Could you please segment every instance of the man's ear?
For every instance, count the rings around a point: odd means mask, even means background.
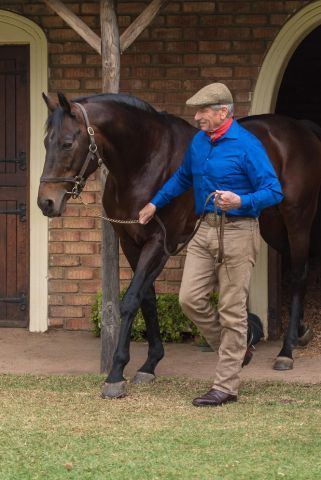
[[[58,104],[52,100],[43,92],[42,91],[42,96],[49,110],[52,112],[57,108]]]

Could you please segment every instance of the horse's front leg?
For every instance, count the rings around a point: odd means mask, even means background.
[[[164,355],[164,348],[162,343],[158,319],[156,297],[154,286],[152,285],[146,294],[141,304],[142,313],[145,321],[148,344],[148,354],[147,359],[143,365],[138,370],[132,382],[137,384],[146,383],[150,383],[155,377],[155,368]]]
[[[288,326],[284,336],[283,344],[282,348],[277,357],[274,364],[274,369],[279,370],[289,370],[293,368],[293,361],[292,350],[298,345],[299,337],[304,338],[311,331],[303,324],[304,310],[304,299],[306,290],[308,267],[309,231],[309,229],[304,229],[296,235],[289,235],[290,248],[291,252],[291,272],[292,280],[290,312]]]
[[[146,294],[150,290],[155,279],[164,267],[167,257],[163,250],[163,246],[157,237],[144,245],[131,283],[120,305],[121,323],[118,344],[113,359],[112,367],[104,385],[102,395],[104,397],[122,397],[125,393],[125,380],[123,375],[124,369],[129,360],[129,353],[131,329],[134,318]]]

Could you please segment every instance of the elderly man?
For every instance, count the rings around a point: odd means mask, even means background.
[[[247,301],[251,274],[258,254],[260,241],[258,219],[262,209],[279,203],[283,198],[280,184],[264,148],[257,138],[238,124],[233,118],[233,98],[228,88],[223,83],[213,83],[203,88],[187,101],[187,105],[196,107],[195,119],[198,123],[200,130],[193,138],[181,166],[139,213],[140,224],[145,224],[152,218],[155,212],[192,187],[194,188],[196,214],[200,217],[208,195],[213,191],[217,197],[218,215],[225,211],[224,240],[224,256],[222,264],[217,262],[219,247],[213,201],[207,204],[205,218],[196,234],[188,246],[180,293],[180,301],[183,311],[197,326],[213,349],[218,349],[218,361],[212,388],[204,395],[193,400],[194,406],[218,406],[228,402],[237,401],[241,370],[247,350]],[[216,282],[218,286],[219,298],[217,312],[208,300]]]

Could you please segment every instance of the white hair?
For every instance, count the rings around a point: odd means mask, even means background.
[[[226,107],[227,109],[227,118],[232,117],[234,112],[234,104],[233,103],[229,104],[221,104],[209,105],[212,110],[216,111],[222,108],[222,107]]]

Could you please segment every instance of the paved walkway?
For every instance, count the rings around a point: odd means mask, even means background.
[[[0,373],[31,374],[53,374],[57,375],[70,374],[99,373],[100,365],[100,339],[95,338],[88,332],[77,332],[54,330],[41,334],[31,333],[24,329],[15,329],[1,328],[0,333]],[[299,350],[295,352],[294,370],[286,372],[277,372],[272,369],[273,361],[281,347],[281,341],[276,342],[262,342],[258,345],[252,361],[242,372],[243,379],[250,380],[280,380],[292,382],[314,383],[321,383],[321,354],[312,356],[302,355]],[[198,379],[212,379],[217,356],[215,352],[202,352],[199,347],[189,344],[166,344],[165,349],[165,356],[157,368],[156,375],[175,376],[183,376]],[[132,376],[143,363],[147,353],[147,345],[143,343],[131,343],[131,360],[125,371],[125,376]]]

